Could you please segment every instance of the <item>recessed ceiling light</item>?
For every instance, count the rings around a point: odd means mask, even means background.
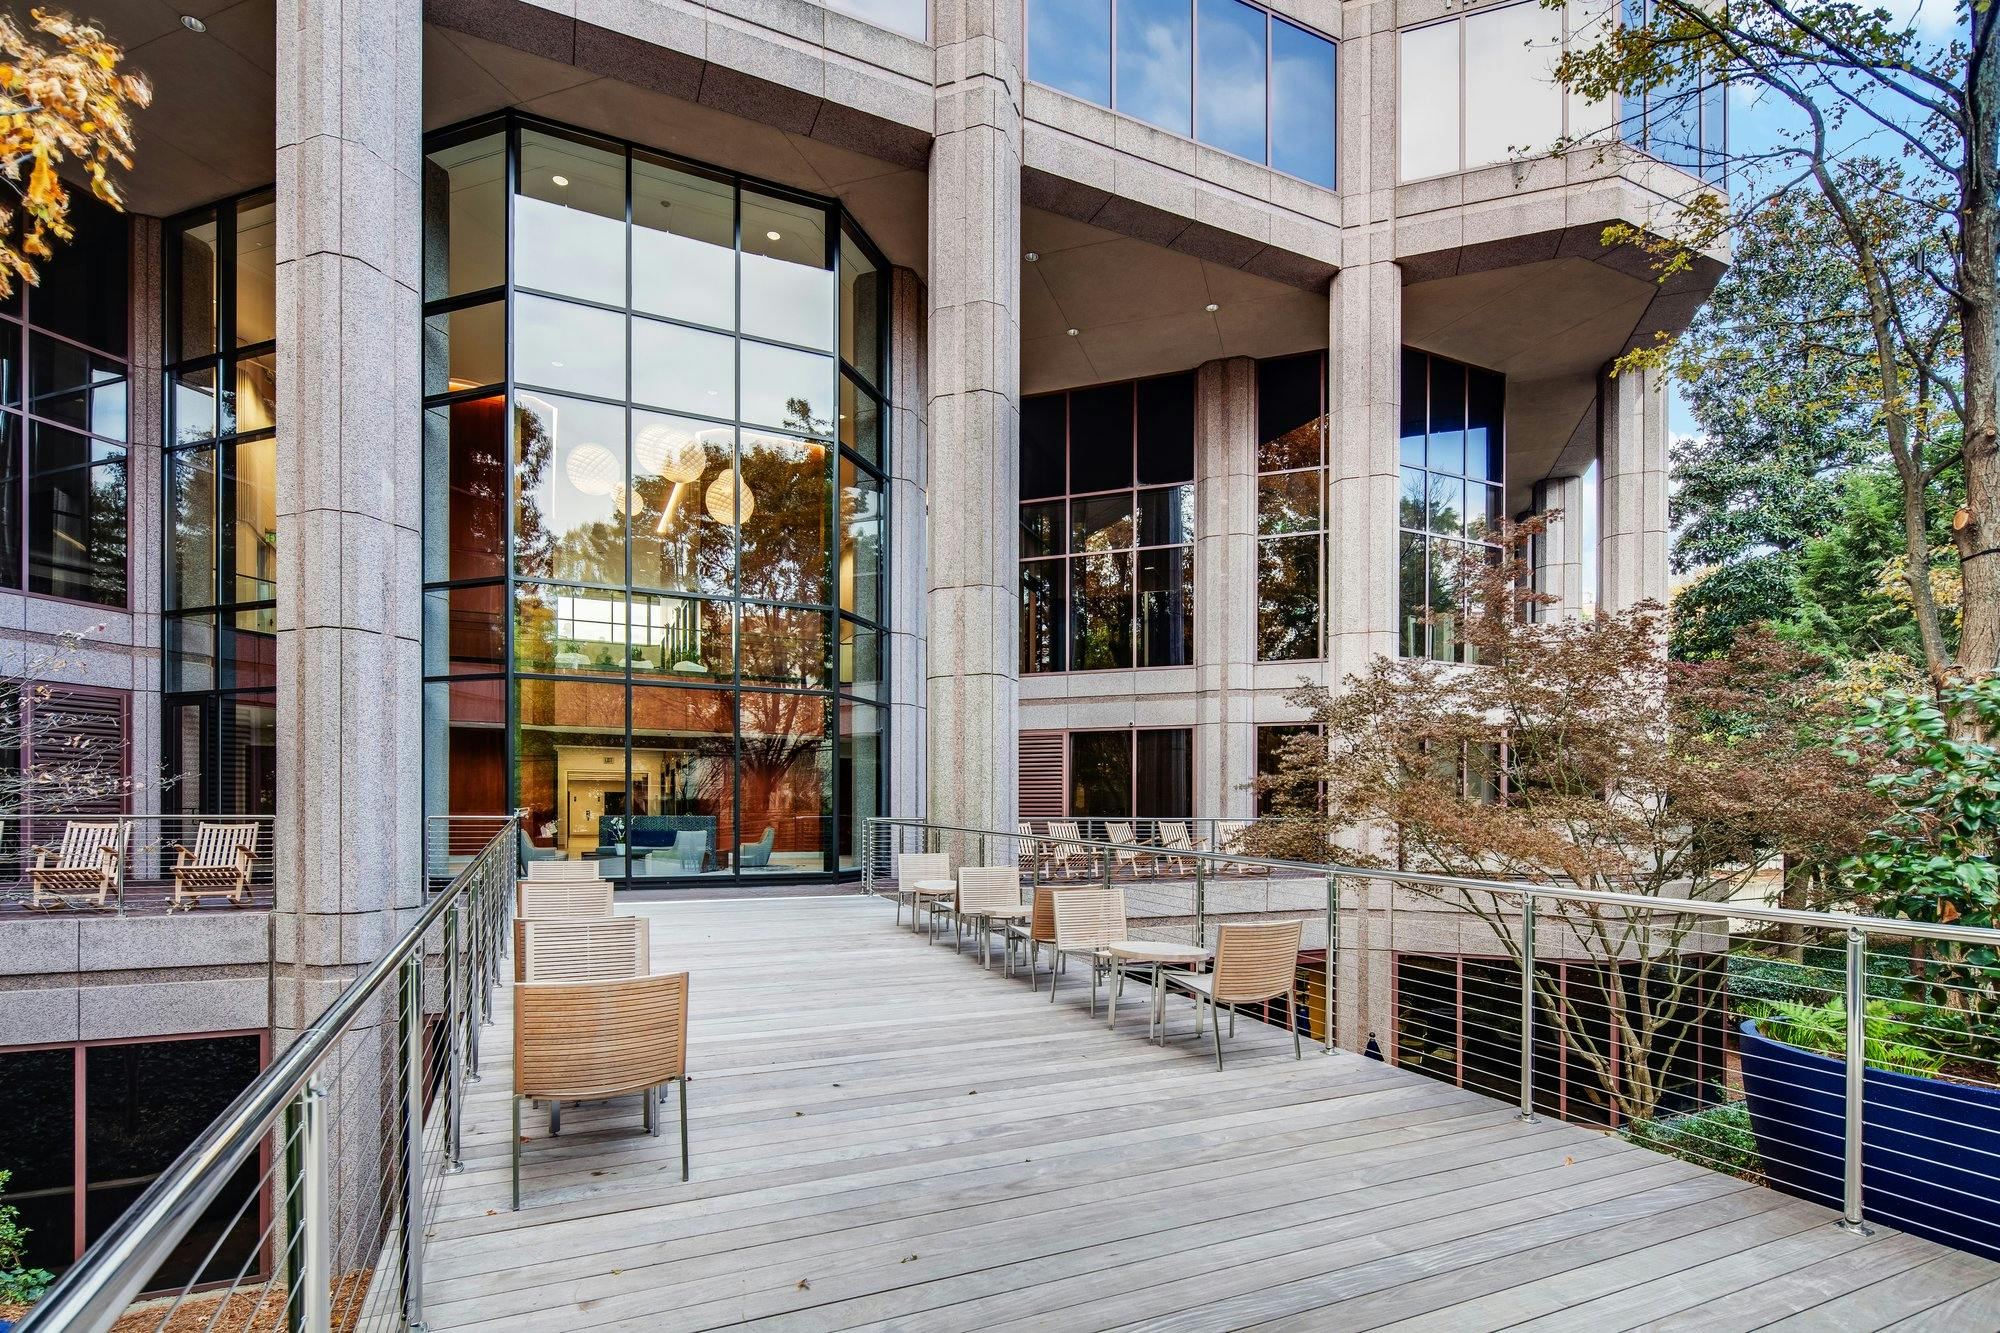
[[[560,174],[554,174],[551,178],[553,184],[559,187],[566,187],[569,183],[568,178]]]
[[[180,22],[188,30],[195,33],[203,33],[207,31],[207,26],[204,21],[193,15],[180,15]]]
[[[1026,261],[1032,263],[1038,261],[1039,257],[1038,252],[1032,251],[1025,252]]]
[[[1068,336],[1073,337],[1079,336],[1079,329],[1072,327],[1066,330]]]
[[[781,233],[775,230],[770,230],[766,232],[767,240],[775,242],[781,240]]]
[[[562,368],[566,365],[563,361],[555,360],[550,363],[554,368]]]
[[[1206,312],[1211,313],[1216,313],[1219,309],[1219,304],[1210,302],[1205,307]]]

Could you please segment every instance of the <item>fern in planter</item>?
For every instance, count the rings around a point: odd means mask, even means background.
[[[1895,1072],[1927,1077],[1940,1073],[1946,1058],[1943,1052],[1912,1044],[1910,1039],[1921,1032],[1929,1011],[1922,1006],[1883,1000],[1869,1000],[1864,1008],[1864,1058],[1867,1065]],[[1844,998],[1836,998],[1817,1006],[1779,999],[1771,1004],[1771,1015],[1758,1021],[1758,1031],[1771,1039],[1834,1058],[1846,1057],[1848,1016]]]
[[[17,1210],[10,1205],[0,1204],[0,1304],[29,1304],[39,1299],[53,1280],[53,1275],[46,1269],[22,1267],[23,1248],[28,1232],[19,1225]],[[0,1170],[0,1194],[4,1192],[11,1173]]]

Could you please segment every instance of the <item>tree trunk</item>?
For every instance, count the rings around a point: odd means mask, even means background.
[[[1996,250],[2000,250],[2000,67],[2000,11],[1991,5],[1971,5],[1971,49],[1984,55],[1974,63],[1967,86],[1968,131],[1960,213],[1961,249],[1958,300],[1964,344],[1963,456],[1966,487],[1965,505],[1954,524],[1963,577],[1961,661],[1968,674],[1982,677],[2000,668],[2000,406],[1996,406],[1996,380],[2000,378],[2000,334],[1996,330]]]

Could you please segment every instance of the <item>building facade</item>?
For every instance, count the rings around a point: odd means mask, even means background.
[[[87,1070],[92,1044],[262,1034],[277,1046],[378,950],[419,896],[426,817],[525,809],[531,855],[591,859],[630,888],[714,890],[852,874],[870,814],[917,815],[978,829],[1080,815],[1247,816],[1300,678],[1333,684],[1385,653],[1457,660],[1455,570],[1506,518],[1561,509],[1536,569],[1563,614],[1667,595],[1666,407],[1645,376],[1608,374],[1619,354],[1682,330],[1724,267],[1710,254],[1664,281],[1603,229],[1649,222],[1708,182],[1724,133],[1719,95],[1669,122],[1565,96],[1547,76],[1558,51],[1615,8],[1432,0],[837,0],[386,0],[294,7],[106,1],[101,21],[156,83],[123,216],[80,204],[79,239],[0,314],[5,513],[0,516],[0,651],[16,676],[78,632],[61,684],[95,700],[133,782],[127,811],[272,815],[270,918],[223,931],[192,917],[9,917],[0,1058]],[[54,1189],[85,1238],[92,1169],[78,1156]],[[1566,135],[1592,142],[1561,159],[1535,151]]]

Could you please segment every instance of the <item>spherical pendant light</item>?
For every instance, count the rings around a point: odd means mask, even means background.
[[[719,523],[734,525],[740,521],[747,522],[754,512],[754,497],[749,488],[740,484],[739,474],[733,468],[718,475],[708,486],[704,495],[705,507],[712,518]]]
[[[690,483],[698,480],[704,464],[704,452],[700,439],[683,428],[660,420],[643,427],[633,439],[634,469],[641,475],[655,475],[676,483]]]
[[[571,448],[565,460],[565,472],[572,486],[581,494],[596,497],[608,496],[620,481],[618,460],[602,445],[587,442]]]

